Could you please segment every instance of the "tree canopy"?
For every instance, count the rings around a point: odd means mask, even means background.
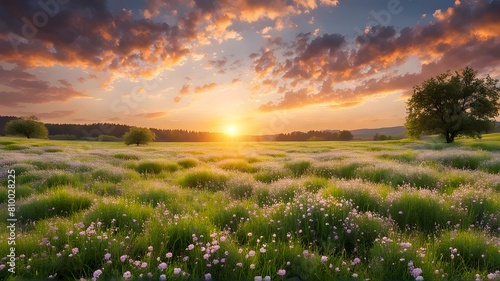
[[[21,117],[17,119],[12,120],[6,123],[5,127],[5,131],[7,135],[17,135],[26,136],[28,139],[32,137],[44,138],[48,138],[48,130],[44,124],[44,123],[40,122],[36,116],[28,116],[26,117]]]
[[[135,127],[131,127],[130,130],[123,135],[123,139],[126,145],[135,144],[138,146],[141,144],[146,144],[152,141],[154,141],[155,137],[155,134],[150,130],[146,128]]]
[[[423,133],[440,134],[445,138],[447,143],[452,143],[457,136],[481,137],[481,133],[493,130],[495,126],[494,118],[498,116],[499,106],[499,94],[498,79],[492,79],[489,75],[484,78],[478,78],[475,70],[467,66],[463,71],[457,72],[453,75],[449,72],[437,76],[424,81],[421,86],[415,86],[413,94],[407,103],[407,116],[405,126],[409,136],[417,138]]]

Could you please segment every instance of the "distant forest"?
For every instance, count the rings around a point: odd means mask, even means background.
[[[49,139],[72,140],[90,140],[113,141],[119,141],[124,134],[129,130],[131,126],[119,124],[105,123],[83,124],[54,124],[46,123],[45,125],[49,132]],[[237,139],[247,141],[326,141],[348,141],[354,139],[350,131],[344,130],[342,131],[321,131],[295,132],[284,134],[261,136],[239,136]],[[226,141],[231,138],[225,134],[210,132],[202,132],[183,130],[160,129],[150,128],[156,135],[156,141],[163,142],[203,142]],[[18,118],[13,116],[0,116],[0,135],[5,135],[5,125],[8,121]]]

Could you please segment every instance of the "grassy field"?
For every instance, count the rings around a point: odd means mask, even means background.
[[[432,139],[420,141],[260,143],[156,143],[142,147],[127,147],[120,143],[32,140],[0,137],[0,237],[0,280],[64,279],[199,280],[477,280],[500,279],[500,134],[490,134],[479,140],[460,140],[451,146]],[[15,170],[16,219],[15,274],[8,272],[12,245],[8,244],[8,177]]]

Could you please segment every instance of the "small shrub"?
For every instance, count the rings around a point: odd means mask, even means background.
[[[324,188],[327,186],[328,186],[328,180],[324,178],[313,177],[308,179],[307,179],[303,182],[303,186],[304,186],[306,191],[309,192],[315,193]]]
[[[486,229],[496,233],[500,233],[500,196],[491,190],[480,189],[476,187],[463,187],[454,191],[451,197],[454,202],[455,207],[465,211],[469,218],[468,225],[475,225],[476,228]]]
[[[124,190],[120,184],[118,184],[111,182],[94,182],[87,188],[93,193],[103,196],[118,196],[123,194]]]
[[[370,183],[365,183],[359,180],[355,180],[353,181],[340,181],[336,182],[333,186],[323,191],[323,196],[330,196],[341,199],[342,198],[351,201],[353,206],[357,208],[361,211],[379,211],[382,201],[382,197],[377,193],[376,186]]]
[[[254,179],[260,182],[267,183],[269,183],[277,181],[281,179],[284,179],[287,175],[288,174],[279,169],[269,168],[270,169],[261,168],[261,171],[254,174]]]
[[[123,180],[123,174],[120,173],[115,171],[101,169],[93,172],[92,173],[92,178],[98,181],[106,181],[114,183],[117,183]]]
[[[474,269],[478,271],[484,271],[493,272],[500,268],[500,247],[490,240],[482,233],[474,231],[460,231],[455,234],[448,234],[443,237],[436,250],[437,256],[441,256],[443,260],[451,264],[458,278],[466,269]]]
[[[47,148],[43,150],[48,153],[53,153],[62,152],[65,150],[58,148]]]
[[[15,191],[16,200],[27,197],[33,194],[34,190],[30,187],[26,185],[17,185]],[[1,188],[0,191],[0,204],[7,202],[9,198],[8,197],[9,193],[7,188]]]
[[[118,153],[116,154],[114,154],[113,157],[117,159],[128,160],[139,160],[140,158],[138,156],[130,154]]]
[[[100,202],[87,213],[84,219],[84,224],[89,224],[92,222],[101,222],[103,227],[112,229],[114,232],[139,233],[143,231],[143,225],[152,214],[153,210],[150,206],[146,206],[133,202],[123,200],[115,201],[103,200],[105,201]]]
[[[173,253],[180,253],[185,252],[186,248],[191,244],[193,244],[193,235],[200,239],[203,239],[203,237],[209,238],[213,230],[211,225],[199,219],[193,218],[184,218],[173,224],[168,224],[163,230],[164,235],[155,236],[162,241],[166,249],[167,249]],[[160,233],[160,230],[156,231]]]
[[[302,175],[306,173],[311,166],[311,161],[301,160],[300,161],[290,162],[285,164],[285,168],[289,169],[292,172],[293,176],[297,178],[302,176]]]
[[[313,174],[319,177],[329,179],[334,177],[341,179],[351,179],[355,177],[357,169],[363,165],[356,163],[346,163],[324,164],[318,165],[313,168]]]
[[[218,163],[218,167],[219,167],[225,170],[232,170],[241,172],[246,173],[253,173],[257,171],[257,168],[252,165],[243,159],[226,159]]]
[[[3,149],[8,151],[12,151],[23,150],[29,149],[29,147],[19,145],[15,144],[9,144],[5,146],[4,145]]]
[[[413,245],[405,240],[388,237],[376,238],[374,245],[370,251],[370,255],[372,258],[370,262],[371,276],[374,276],[373,280],[378,280],[382,281],[389,280],[415,280],[415,276],[413,276],[409,265],[410,261],[415,268],[421,268],[423,272],[423,276],[424,280],[434,280],[432,275],[434,271],[432,267],[424,262],[421,256],[417,255],[417,250],[420,248],[416,245]]]
[[[401,230],[406,230],[415,229],[427,233],[433,233],[441,230],[445,228],[466,222],[465,214],[451,208],[450,204],[435,192],[428,190],[403,190],[403,191],[392,193],[387,199],[385,209],[387,209],[388,213],[397,224]]]
[[[479,170],[481,170],[489,173],[498,174],[500,173],[500,158],[496,158],[486,161],[482,162],[479,167]]]
[[[249,218],[248,209],[241,205],[235,205],[221,209],[211,216],[211,220],[215,226],[222,230],[226,230],[232,232],[236,232],[240,223],[245,222]]]
[[[192,168],[197,166],[199,163],[196,159],[192,158],[186,158],[179,160],[177,163],[182,167],[186,169]]]
[[[80,184],[80,179],[75,175],[64,172],[58,172],[54,174],[53,174],[46,179],[43,185],[49,188],[50,188],[58,186],[79,186]]]
[[[219,172],[215,170],[201,169],[189,171],[181,177],[179,178],[178,182],[181,186],[190,188],[201,189],[205,189],[211,191],[216,191],[223,190],[226,188],[229,178],[227,174]]]
[[[163,203],[168,206],[172,203],[176,201],[178,198],[177,194],[163,188],[150,188],[145,190],[141,190],[139,193],[134,196],[138,201],[142,203],[149,204],[154,207],[161,203]]]
[[[408,163],[413,161],[416,160],[417,156],[415,152],[411,151],[409,151],[404,153],[398,154],[383,154],[377,157],[381,159],[392,160]]]
[[[135,169],[138,173],[145,174],[158,174],[164,171],[173,172],[178,171],[179,167],[176,163],[171,163],[151,162],[147,161],[149,162],[143,162],[138,164],[135,168]]]
[[[227,191],[230,197],[237,200],[241,200],[250,198],[253,194],[255,184],[252,178],[246,178],[232,177],[227,184]]]
[[[30,161],[29,163],[37,168],[41,170],[64,170],[68,169],[69,165],[68,163],[61,161],[50,161],[44,160],[46,161],[39,160],[35,160],[37,161]]]
[[[92,202],[91,198],[86,194],[80,192],[64,190],[63,188],[44,195],[32,197],[27,201],[19,206],[17,213],[19,220],[24,223],[35,221],[56,216],[60,216],[65,217],[81,210],[87,209],[91,206]]]

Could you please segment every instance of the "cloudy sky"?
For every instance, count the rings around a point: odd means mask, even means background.
[[[411,93],[412,87],[435,75],[471,66],[484,75],[500,78],[500,0],[445,0],[435,1],[413,0],[184,0],[163,1],[159,0],[0,0],[0,115],[34,115],[49,123],[83,123],[106,122],[170,129],[184,129],[202,131],[223,131],[232,124],[240,133],[258,134],[313,130],[372,128],[403,125],[406,113],[405,100]]]

